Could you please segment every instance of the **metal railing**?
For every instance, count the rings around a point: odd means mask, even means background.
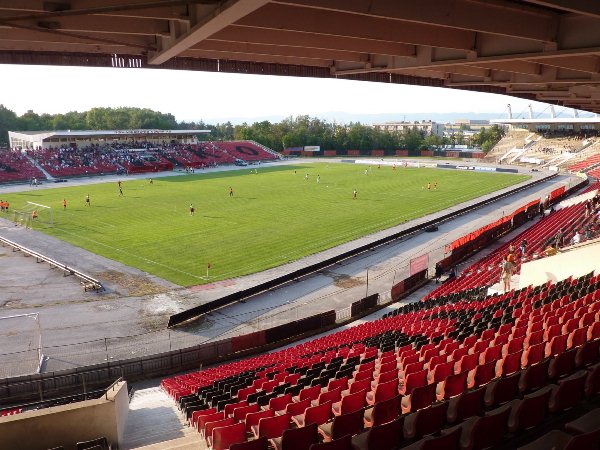
[[[103,291],[104,289],[100,281],[76,269],[59,262],[21,245],[0,236],[0,242],[3,246],[7,245],[13,248],[13,251],[20,251],[27,255],[35,257],[38,262],[42,261],[47,263],[51,266],[59,269],[65,272],[65,275],[73,275],[81,280],[85,290],[91,289],[97,291]]]

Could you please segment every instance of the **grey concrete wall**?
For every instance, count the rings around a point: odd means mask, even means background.
[[[74,449],[77,442],[90,440],[104,435],[112,443],[121,443],[128,410],[129,401],[126,382],[122,381],[118,383],[112,388],[101,399],[89,400],[72,404],[26,412],[6,417],[0,417],[0,448],[15,450],[43,450],[62,445],[66,450]]]
[[[520,274],[519,287],[522,288],[531,285],[535,286],[543,284],[550,280],[555,283],[571,276],[576,277],[580,277],[593,271],[600,272],[600,239],[583,243],[563,250],[555,256],[548,257],[526,263],[522,265]]]

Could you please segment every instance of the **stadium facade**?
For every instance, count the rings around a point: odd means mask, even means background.
[[[494,124],[507,126],[511,129],[524,129],[532,132],[545,133],[551,132],[578,133],[594,132],[600,130],[600,117],[586,117],[582,118],[577,117],[573,118],[544,118],[508,119],[497,119],[490,121]]]
[[[148,129],[130,129],[128,130],[88,130],[74,131],[70,130],[62,131],[9,131],[9,143],[11,148],[26,149],[38,149],[57,148],[67,146],[77,146],[100,145],[110,142],[146,142],[158,144],[175,141],[186,144],[194,144],[198,142],[197,135],[202,134],[208,134],[211,130],[170,130]]]

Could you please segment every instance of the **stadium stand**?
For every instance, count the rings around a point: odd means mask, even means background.
[[[111,154],[110,150],[92,146],[92,147],[79,148],[75,147],[71,148],[41,149],[29,151],[30,156],[36,160],[49,174],[55,177],[64,177],[105,173],[116,173],[119,167],[116,160]]]
[[[26,181],[35,178],[41,179],[45,178],[44,174],[23,154],[19,151],[11,150],[0,151],[0,182],[5,182]]]
[[[589,158],[595,158],[598,153],[600,141],[595,130],[588,130],[584,133],[574,133],[562,132],[540,134],[523,130],[511,130],[506,136],[502,138],[486,156],[485,159],[512,164],[519,164],[523,163],[541,165],[545,167],[552,165],[553,166],[565,167],[572,171],[577,171],[588,167],[585,161]],[[575,165],[575,169],[570,168]]]
[[[185,168],[199,168],[227,164],[233,164],[238,160],[253,162],[274,160],[279,157],[275,152],[253,141],[236,141],[226,142],[206,141],[195,145],[165,144],[159,146],[146,142],[115,143],[103,146],[94,145],[83,147],[71,146],[67,147],[27,150],[27,155],[38,163],[50,176],[58,178],[116,173],[136,173],[168,171],[177,166]],[[13,150],[0,152],[0,182],[25,181],[33,178],[44,179],[45,175],[24,155]]]
[[[600,154],[596,154],[586,158],[586,159],[568,167],[568,171],[569,170],[573,172],[587,172],[592,169],[600,165]]]
[[[228,141],[226,142],[217,143],[221,150],[227,153],[233,157],[239,159],[246,161],[255,161],[272,160],[277,158],[277,154],[266,147],[260,145],[260,144],[250,141]]]
[[[600,180],[600,167],[598,167],[587,172],[587,175],[597,180],[597,181]]]
[[[531,227],[497,249],[487,256],[479,260],[464,270],[460,275],[432,291],[426,298],[438,297],[471,289],[491,286],[500,281],[501,270],[500,269],[502,258],[507,255],[511,247],[515,249],[515,274],[519,274],[522,262],[545,257],[545,251],[549,243],[554,240],[559,232],[562,236],[559,246],[563,247],[569,242],[578,230],[590,230],[593,234],[588,238],[593,238],[600,233],[595,216],[585,214],[585,203],[583,202],[561,209],[545,217]],[[596,183],[587,188],[585,192],[589,192],[599,188],[600,184]],[[527,242],[525,255],[519,249],[521,244],[524,240]]]
[[[499,159],[510,151],[515,148],[522,148],[526,143],[526,139],[532,134],[526,130],[515,129],[508,132],[486,155],[486,159],[494,161]]]
[[[600,276],[591,274],[492,296],[479,295],[473,299],[441,296],[403,306],[387,314],[380,320],[369,322],[283,350],[163,380],[161,386],[176,402],[190,424],[215,448],[228,448],[214,445],[225,434],[234,442],[253,442],[252,437],[266,436],[281,445],[282,437],[315,423],[324,442],[333,442],[347,434],[352,435],[352,448],[390,449],[409,444],[419,448],[431,439],[452,443],[452,448],[483,448],[500,444],[553,421],[598,392],[598,371],[600,335]],[[598,445],[600,432],[589,436],[567,434],[566,441],[575,438]],[[352,387],[362,382],[368,386],[352,393]],[[314,431],[306,430],[306,440],[314,440]],[[584,431],[594,433],[599,429],[597,423]],[[275,446],[284,450],[293,446]]]

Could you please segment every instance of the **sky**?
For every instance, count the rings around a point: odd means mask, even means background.
[[[122,106],[143,107],[173,114],[178,121],[204,121],[208,123],[224,122],[235,117],[235,121],[304,115],[323,116],[343,122],[344,114],[364,114],[398,113],[398,120],[413,113],[464,113],[466,119],[470,113],[494,113],[499,118],[507,118],[507,104],[511,103],[514,115],[522,114],[531,102],[507,96],[449,89],[330,79],[322,79],[148,69],[97,68],[39,66],[0,65],[0,103],[20,115],[29,110],[52,114],[73,111],[84,111],[94,107],[117,107]],[[533,107],[536,114],[546,110],[548,105],[534,102]]]

